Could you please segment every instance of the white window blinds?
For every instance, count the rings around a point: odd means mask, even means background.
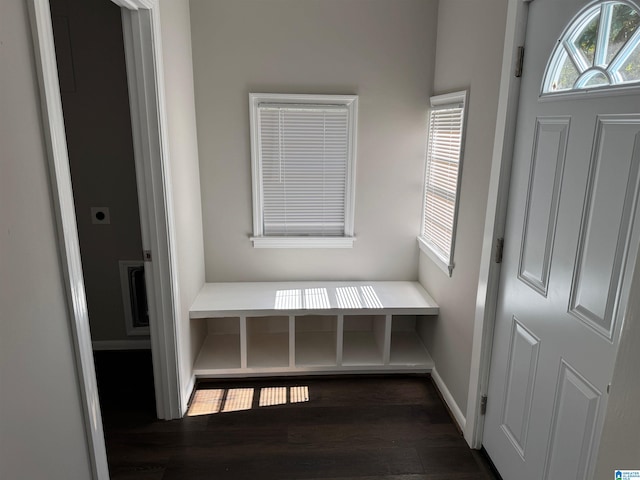
[[[259,153],[262,182],[262,227],[264,236],[344,236],[349,146],[349,110],[343,106],[319,105],[280,105],[267,103],[259,105]]]
[[[453,267],[453,253],[455,237],[459,183],[463,145],[463,134],[466,92],[432,98],[432,108],[429,115],[429,122],[422,232],[421,236],[424,243],[448,269],[450,275]]]

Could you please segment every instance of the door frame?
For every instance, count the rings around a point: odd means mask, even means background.
[[[176,300],[178,293],[176,255],[174,251],[175,227],[169,173],[169,150],[167,140],[167,120],[165,102],[160,24],[156,0],[110,0],[121,7],[124,45],[130,106],[136,177],[141,223],[141,236],[144,253],[145,275],[151,323],[150,330],[157,412],[159,418],[168,420],[181,417],[186,409],[180,387],[181,383],[178,346],[180,339],[176,324],[179,317]]]
[[[518,53],[518,46],[524,46],[529,5],[533,0],[509,0],[504,48],[499,101],[482,250],[472,345],[472,356],[464,437],[471,448],[481,449],[485,416],[481,413],[482,397],[487,394],[500,276],[500,265],[495,262],[495,248],[496,240],[503,237],[506,218],[510,178],[520,91],[520,80],[514,77],[513,73]],[[640,317],[640,303],[634,293],[640,291],[640,254],[636,262],[620,335],[620,341],[616,358],[606,414],[595,466],[596,475],[611,471],[626,459],[633,458],[634,441],[625,443],[628,448],[620,447],[619,436],[626,435],[629,440],[635,438],[634,420],[638,418],[635,397],[623,393],[628,390],[629,378],[637,378],[637,345],[640,340],[640,329],[635,321]]]
[[[471,448],[481,449],[485,417],[482,411],[483,398],[487,395],[489,374],[501,268],[496,252],[499,247],[499,240],[504,238],[511,169],[514,145],[521,81],[515,74],[519,59],[519,47],[524,47],[529,5],[534,0],[509,0],[508,7],[500,82],[500,90],[486,213],[476,303],[467,407],[463,432],[465,439]]]
[[[177,285],[174,245],[175,231],[169,179],[169,156],[166,133],[166,118],[159,22],[157,0],[112,0],[122,11],[129,86],[143,246],[152,258],[145,259],[147,286],[151,324],[151,337],[157,416],[163,419],[181,418],[185,407],[180,390],[176,299]],[[58,237],[58,244],[74,350],[80,397],[84,416],[85,432],[93,479],[108,480],[109,476],[96,378],[78,236],[54,43],[49,0],[29,0],[28,5],[40,94],[43,124]]]

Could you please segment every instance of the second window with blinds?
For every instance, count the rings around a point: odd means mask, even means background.
[[[426,163],[423,211],[421,234],[418,238],[420,249],[426,254],[446,273],[451,277],[454,266],[454,252],[460,183],[462,165],[465,125],[465,115],[467,100],[467,91],[453,93],[431,97],[430,102]]]
[[[255,248],[348,248],[353,246],[354,188],[356,143],[357,95],[296,95],[251,93],[250,98],[250,110],[252,161],[254,234],[251,239]]]

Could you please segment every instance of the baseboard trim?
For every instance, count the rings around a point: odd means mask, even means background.
[[[454,419],[458,425],[460,431],[464,432],[466,423],[466,419],[461,410],[458,406],[449,390],[437,371],[435,366],[430,373],[436,387],[439,391]]]
[[[92,346],[94,351],[106,351],[113,350],[111,351],[124,350],[147,350],[151,349],[151,343],[149,339],[142,339],[140,340],[114,340],[92,341]]]
[[[189,403],[193,394],[196,383],[196,376],[192,375],[190,380],[186,387],[182,393],[183,402],[182,407],[183,413],[182,411],[182,416],[186,415],[187,411],[188,411]]]

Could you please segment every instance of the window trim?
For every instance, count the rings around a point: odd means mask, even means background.
[[[358,95],[283,94],[263,93],[250,93],[249,95],[253,208],[253,234],[250,238],[254,248],[351,248],[355,239],[354,234],[355,184]],[[345,220],[344,235],[332,237],[310,236],[265,236],[263,229],[262,162],[260,156],[260,130],[258,110],[260,105],[265,103],[270,104],[298,106],[303,105],[319,106],[324,105],[338,105],[348,108],[348,145],[345,202]]]
[[[446,274],[451,278],[455,265],[454,260],[455,247],[457,232],[457,223],[459,211],[463,164],[465,150],[466,130],[468,114],[468,96],[469,90],[464,90],[430,97],[430,107],[427,119],[428,127],[430,124],[430,117],[433,110],[456,105],[462,104],[462,117],[460,149],[456,187],[456,194],[453,218],[453,223],[449,259],[444,258],[423,235],[424,233],[424,227],[427,181],[429,143],[429,127],[427,133],[427,141],[425,159],[425,168],[423,185],[422,206],[422,213],[420,225],[420,233],[417,238],[419,250],[424,253]]]

